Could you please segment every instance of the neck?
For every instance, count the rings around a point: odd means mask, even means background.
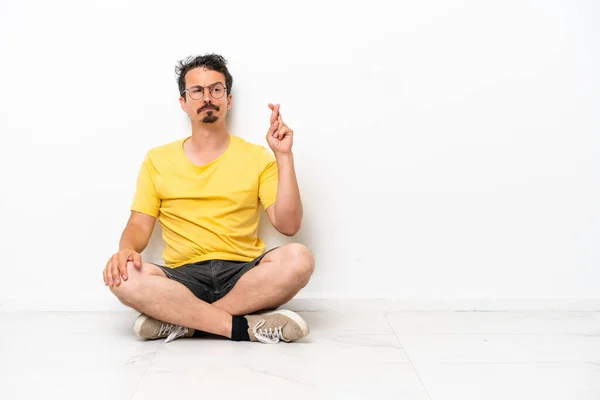
[[[200,121],[192,121],[192,135],[189,141],[195,151],[210,151],[222,148],[229,139],[229,134],[225,123],[220,121],[211,124],[203,123]]]

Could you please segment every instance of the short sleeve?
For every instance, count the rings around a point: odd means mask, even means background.
[[[278,170],[275,158],[267,149],[263,147],[260,152],[259,167],[260,176],[259,177],[259,198],[265,210],[270,206],[275,203],[277,195],[278,181]]]
[[[161,202],[157,194],[155,185],[156,171],[148,154],[146,156],[140,168],[138,175],[135,194],[131,206],[131,211],[140,212],[158,218]]]

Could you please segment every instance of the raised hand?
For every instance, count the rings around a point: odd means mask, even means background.
[[[279,103],[275,105],[269,103],[269,107],[272,111],[270,119],[270,126],[266,138],[270,148],[272,149],[276,156],[290,154],[293,142],[293,132],[283,121],[279,111],[280,107]]]

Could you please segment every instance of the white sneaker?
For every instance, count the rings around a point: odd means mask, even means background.
[[[136,335],[143,339],[150,340],[166,338],[165,342],[168,343],[180,337],[192,337],[195,331],[196,330],[178,325],[171,324],[157,320],[145,314],[140,314],[135,321],[133,329]]]
[[[276,310],[276,311],[263,314],[246,315],[249,327],[248,332],[251,341],[257,341],[270,344],[278,343],[280,341],[289,342],[301,339],[309,334],[309,328],[307,323],[301,316],[294,312],[289,310]]]

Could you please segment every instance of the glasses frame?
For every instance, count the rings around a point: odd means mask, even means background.
[[[211,85],[205,86],[195,85],[185,89],[181,94],[181,96],[185,97],[185,93],[188,92],[192,89],[202,88],[202,95],[199,99],[194,99],[190,94],[190,98],[193,100],[200,100],[204,98],[205,88],[209,88],[209,93],[210,97],[217,100],[223,98],[223,97],[228,90],[226,85],[225,85],[221,82],[216,82]],[[219,85],[223,87],[224,91],[222,96],[221,97],[217,97],[213,96],[212,92],[212,88],[218,86],[220,86]]]

